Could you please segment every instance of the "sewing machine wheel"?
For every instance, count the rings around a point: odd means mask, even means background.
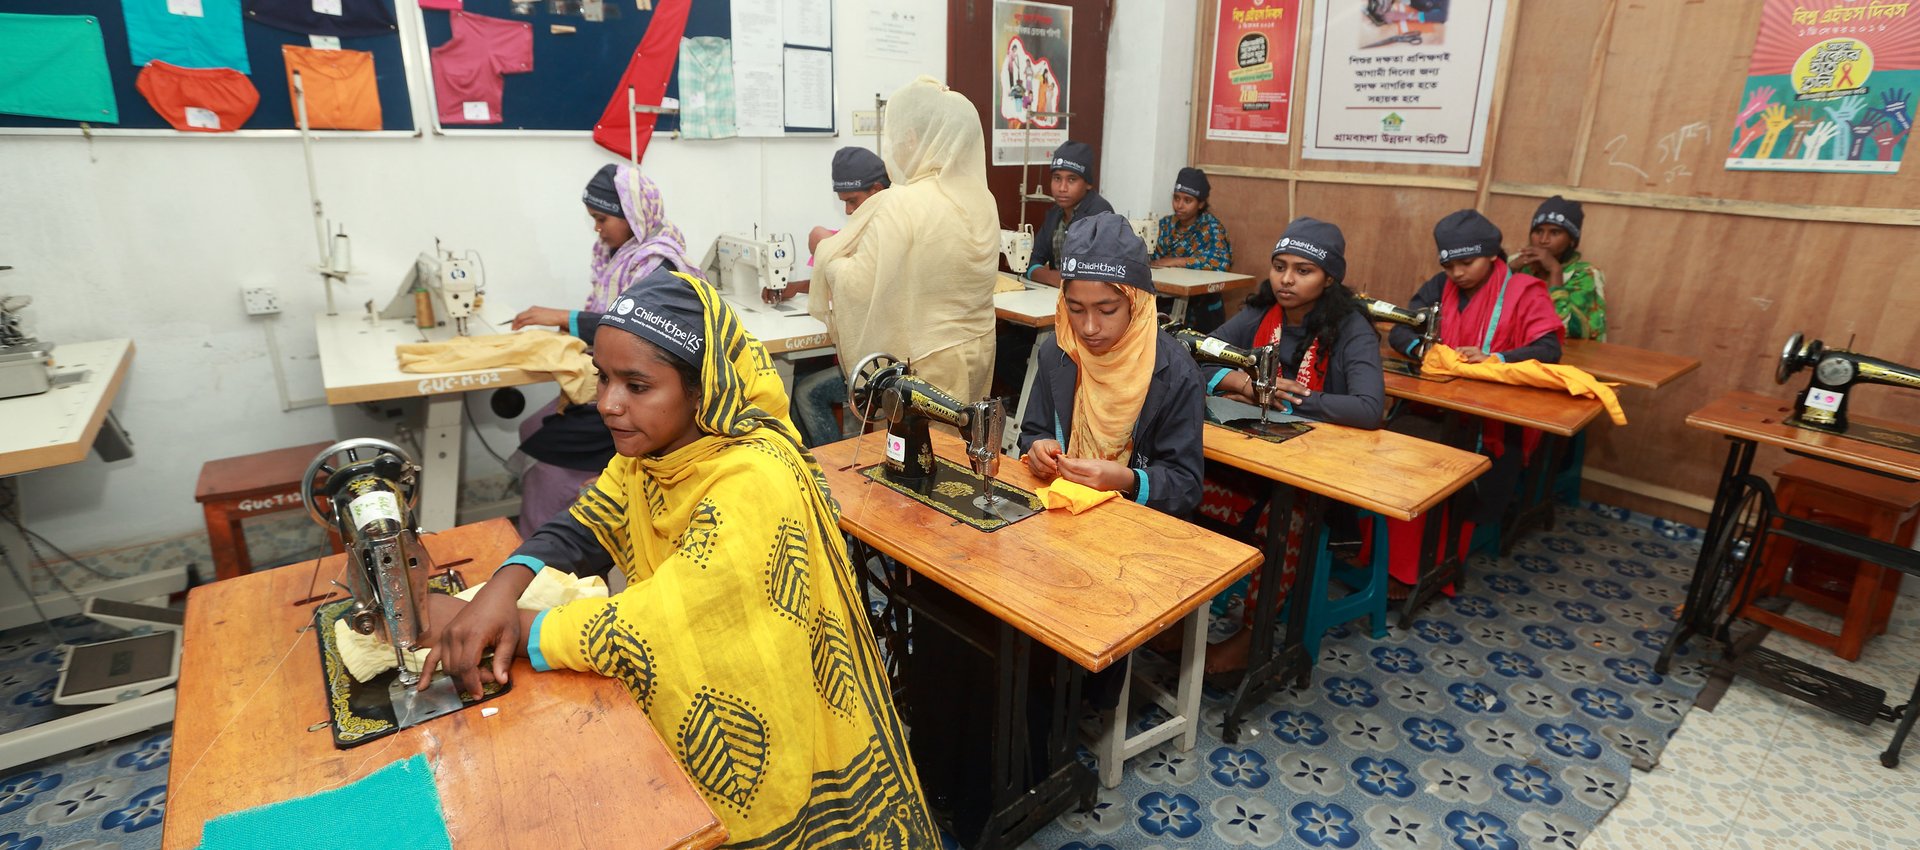
[[[864,357],[848,375],[848,407],[863,424],[873,424],[886,418],[882,405],[882,393],[877,390],[883,379],[905,373],[906,365],[889,353],[877,352]]]
[[[311,518],[323,527],[333,528],[333,518],[322,513],[319,507],[319,498],[327,492],[329,479],[335,471],[349,465],[374,458],[383,453],[395,455],[409,467],[417,467],[411,457],[400,447],[387,441],[373,438],[356,438],[339,442],[320,452],[310,464],[302,478],[300,494]],[[409,481],[407,491],[409,513],[418,508],[419,488]]]
[[[1777,384],[1785,384],[1792,375],[1802,367],[1811,364],[1814,360],[1813,352],[1809,350],[1812,346],[1805,345],[1805,334],[1797,331],[1789,339],[1783,348],[1776,366],[1775,379]],[[1813,345],[1818,346],[1818,341]]]

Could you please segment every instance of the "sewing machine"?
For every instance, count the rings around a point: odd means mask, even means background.
[[[1013,274],[1025,276],[1031,263],[1031,255],[1034,249],[1034,235],[1032,225],[1023,223],[1019,230],[1001,230],[1001,251]]]
[[[761,235],[755,233],[726,233],[717,238],[702,261],[702,269],[707,277],[723,294],[743,303],[760,303],[762,290],[783,291],[792,277],[796,256],[792,235]]]
[[[1388,322],[1412,328],[1419,332],[1421,343],[1418,349],[1421,357],[1439,341],[1440,309],[1434,305],[1416,312],[1363,294],[1355,298],[1371,320]],[[1422,377],[1421,360],[1416,358],[1407,362],[1408,375]]]
[[[971,503],[984,514],[1011,523],[1032,515],[1035,511],[995,493],[992,484],[997,473],[1006,419],[1003,400],[994,397],[963,405],[948,392],[912,374],[911,366],[886,353],[873,353],[862,359],[849,374],[849,407],[863,423],[888,422],[885,467],[889,478],[900,484],[933,483],[936,463],[929,432],[929,421],[937,421],[958,429],[964,437],[969,464],[977,481],[978,494]]]
[[[1129,219],[1128,222],[1135,235],[1141,239],[1151,254],[1157,244],[1159,232],[1159,223],[1157,218],[1150,216],[1146,218]]]
[[[1820,340],[1806,341],[1803,333],[1796,332],[1789,338],[1781,353],[1775,372],[1776,383],[1783,384],[1801,368],[1812,367],[1809,385],[1796,396],[1796,425],[1843,434],[1848,428],[1847,408],[1852,386],[1859,384],[1879,384],[1920,389],[1920,368],[1907,366],[1842,349],[1827,348]]]
[[[382,638],[394,651],[398,672],[388,690],[397,726],[405,728],[463,707],[452,679],[442,676],[426,691],[416,690],[421,675],[409,668],[409,657],[432,627],[426,607],[429,576],[435,565],[419,538],[413,515],[418,506],[420,468],[402,448],[380,439],[360,438],[339,442],[322,451],[310,464],[302,480],[301,497],[315,522],[338,533],[348,555],[344,584],[335,583],[350,594],[353,603],[340,618],[355,632]]]
[[[31,296],[0,296],[0,399],[39,394],[52,388],[52,344],[41,342],[26,334],[23,317],[24,309],[31,304]]]
[[[1241,370],[1248,375],[1260,412],[1259,419],[1238,419],[1224,424],[1264,436],[1279,436],[1294,430],[1276,427],[1281,424],[1270,421],[1270,412],[1280,373],[1277,345],[1269,345],[1254,349],[1244,349],[1173,322],[1164,322],[1161,329],[1180,343],[1197,362],[1220,365]]]
[[[437,240],[434,252],[420,254],[404,277],[396,294],[378,316],[388,319],[414,319],[421,328],[450,323],[459,336],[469,335],[468,325],[482,301],[484,290],[484,267],[475,251],[460,256],[441,248]]]

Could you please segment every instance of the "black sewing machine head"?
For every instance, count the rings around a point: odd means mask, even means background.
[[[1812,373],[1808,386],[1796,396],[1796,425],[1844,434],[1848,426],[1847,407],[1854,384],[1880,384],[1920,389],[1920,369],[1840,349],[1827,348],[1820,340],[1806,341],[1804,334],[1797,332],[1790,337],[1781,353],[1774,376],[1777,383],[1782,384],[1802,368],[1811,367]]]
[[[897,483],[912,486],[932,486],[937,468],[929,432],[929,421],[936,421],[957,429],[965,440],[969,464],[978,479],[979,496],[973,501],[976,507],[1011,523],[1034,513],[1030,508],[1009,501],[995,493],[991,481],[997,473],[1005,427],[1004,402],[995,396],[970,404],[962,403],[946,390],[914,375],[910,365],[886,353],[873,353],[862,359],[849,375],[849,407],[863,423],[888,422],[885,466],[888,477]]]

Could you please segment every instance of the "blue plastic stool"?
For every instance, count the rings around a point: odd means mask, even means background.
[[[1386,638],[1388,597],[1388,527],[1384,516],[1360,510],[1361,520],[1373,523],[1370,564],[1364,568],[1334,567],[1326,529],[1322,528],[1316,552],[1317,567],[1312,585],[1304,641],[1309,658],[1317,658],[1321,639],[1328,629],[1364,616],[1371,618],[1371,636],[1375,639]],[[1328,599],[1329,579],[1336,579],[1353,590],[1339,599]]]

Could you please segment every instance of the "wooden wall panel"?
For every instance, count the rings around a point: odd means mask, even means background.
[[[1525,244],[1528,219],[1540,199],[1557,191],[1586,197],[1585,250],[1605,272],[1612,341],[1702,358],[1702,369],[1659,392],[1627,388],[1620,393],[1633,424],[1593,430],[1587,466],[1626,482],[1626,491],[1698,506],[1707,500],[1724,458],[1724,442],[1684,426],[1684,416],[1726,391],[1744,388],[1788,400],[1804,385],[1804,373],[1786,387],[1772,383],[1773,362],[1788,335],[1799,330],[1841,346],[1852,333],[1860,351],[1920,367],[1920,289],[1906,271],[1920,240],[1920,161],[1893,176],[1728,172],[1723,166],[1761,4],[1747,0],[1531,0],[1508,8],[1519,16],[1489,169],[1297,161],[1290,146],[1213,143],[1202,139],[1205,91],[1198,92],[1191,159],[1216,172],[1213,205],[1235,239],[1237,272],[1265,274],[1268,249],[1292,216],[1309,215],[1339,223],[1346,235],[1352,286],[1400,302],[1436,270],[1431,225],[1447,212],[1474,204],[1481,180],[1491,189],[1483,209],[1505,230],[1509,250]],[[1857,413],[1920,423],[1920,393],[1889,387],[1863,387],[1852,402]],[[1198,72],[1206,74],[1213,3],[1202,2]],[[1296,78],[1295,132],[1303,111],[1307,61],[1303,56]],[[1772,469],[1785,455],[1763,452],[1759,468]]]

